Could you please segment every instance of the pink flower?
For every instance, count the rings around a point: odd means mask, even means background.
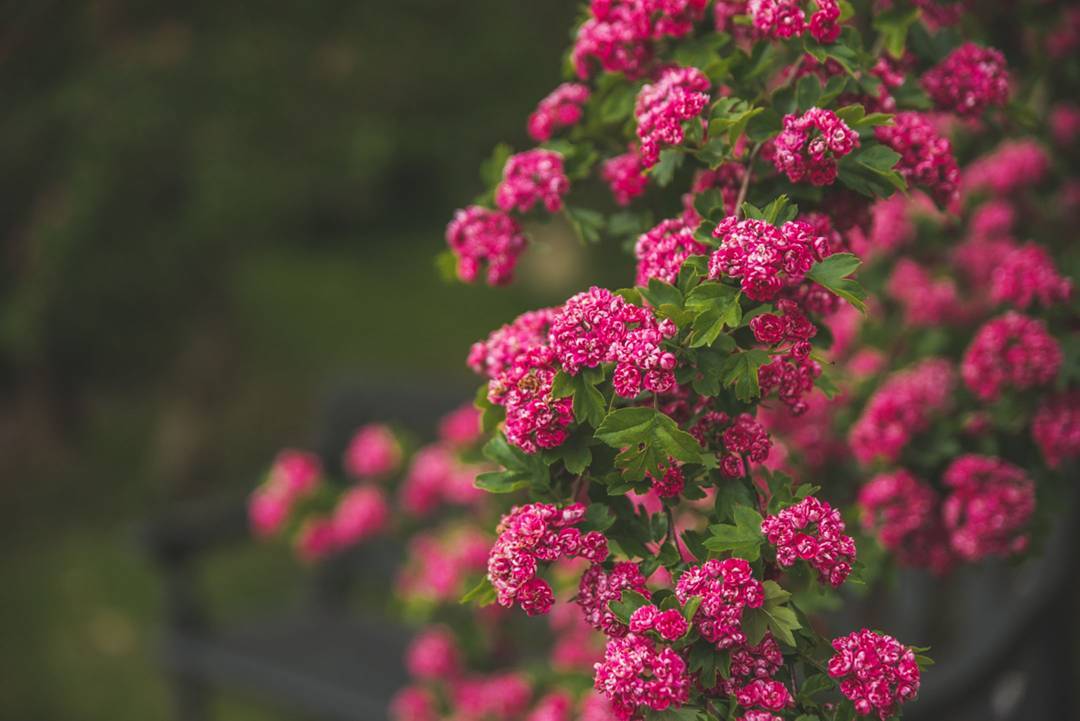
[[[317,486],[322,472],[322,464],[317,455],[305,452],[290,450],[286,450],[279,453],[270,472],[268,483],[283,492],[288,498],[292,500],[308,494]]]
[[[936,574],[942,574],[949,570],[954,561],[949,542],[941,517],[941,501],[934,489],[904,470],[877,475],[859,490],[858,503],[862,516],[862,526],[864,531],[876,537],[883,547],[895,554],[902,563],[912,566],[929,568]]]
[[[859,461],[865,464],[879,458],[894,463],[915,435],[927,429],[933,420],[950,406],[955,383],[955,374],[949,362],[942,359],[927,359],[909,369],[897,372],[888,378],[869,399],[862,414],[852,427],[849,436],[852,452]]]
[[[776,137],[773,159],[777,171],[784,173],[793,184],[805,179],[815,186],[831,185],[837,177],[837,161],[860,146],[859,135],[833,112],[814,107],[808,110],[801,116],[790,114],[784,117],[782,132]]]
[[[794,705],[794,700],[786,686],[781,682],[769,679],[757,678],[736,691],[735,695],[739,705],[748,708],[757,706],[770,711],[779,711],[788,706]]]
[[[460,652],[453,634],[447,628],[437,626],[426,629],[412,640],[406,652],[406,667],[411,676],[418,679],[429,680],[437,680],[450,679],[458,675],[461,669]]]
[[[643,168],[650,168],[658,163],[661,146],[681,145],[684,140],[683,122],[699,116],[710,101],[709,91],[712,86],[707,76],[694,67],[669,67],[662,72],[658,81],[644,86],[639,93],[634,107]]]
[[[459,278],[465,282],[474,282],[486,265],[486,280],[489,285],[502,285],[510,282],[518,259],[527,242],[517,221],[504,213],[477,206],[471,206],[456,212],[446,231],[448,245],[457,258],[458,264],[457,270]]]
[[[938,132],[932,122],[923,114],[915,112],[901,112],[894,116],[892,125],[879,126],[874,130],[877,139],[901,155],[895,169],[910,186],[919,185],[925,188],[940,206],[949,207],[959,199],[960,172],[949,140]]]
[[[456,712],[455,720],[460,721],[518,721],[526,711],[532,691],[527,680],[518,673],[509,672],[495,675],[469,677],[456,680],[451,686],[450,693]]]
[[[485,341],[474,343],[470,351],[467,363],[473,371],[491,380],[511,369],[518,357],[527,351],[545,344],[551,322],[558,309],[550,308],[526,312],[512,322],[492,332]]]
[[[548,694],[539,700],[534,708],[524,721],[571,721],[572,700],[569,694],[559,691]]]
[[[616,716],[621,721],[629,721],[644,708],[659,710],[680,706],[688,702],[691,681],[684,658],[670,647],[660,647],[646,636],[631,633],[623,637],[609,639],[603,661],[596,664],[595,687],[609,698]]]
[[[721,649],[731,648],[745,643],[746,637],[740,627],[744,608],[758,608],[764,603],[764,589],[761,583],[754,578],[749,564],[743,559],[731,558],[723,560],[709,560],[699,566],[689,566],[678,579],[675,590],[676,597],[683,606],[693,596],[702,596],[702,601],[692,621],[703,637]]]
[[[599,564],[592,565],[582,576],[576,602],[581,607],[586,623],[612,637],[624,635],[628,629],[609,608],[610,602],[620,600],[623,590],[633,590],[649,598],[650,594],[645,584],[646,580],[636,563],[628,561],[615,562],[613,569],[609,573]]]
[[[535,149],[513,155],[507,161],[503,171],[503,177],[495,192],[496,204],[505,212],[515,210],[522,213],[528,212],[540,201],[550,214],[562,210],[562,197],[570,190],[570,183],[564,171],[562,154],[549,150]]]
[[[443,417],[439,423],[439,439],[452,446],[458,447],[471,445],[481,438],[482,434],[480,411],[471,403],[466,403]]]
[[[474,506],[484,497],[484,492],[474,486],[474,479],[483,468],[464,465],[458,461],[451,448],[444,444],[438,443],[423,447],[414,455],[399,491],[399,500],[404,510],[412,516],[428,516],[442,504]]]
[[[419,686],[408,686],[397,693],[391,702],[390,715],[393,721],[439,721],[440,715],[437,710],[435,698],[430,691]]]
[[[763,302],[773,301],[783,288],[799,285],[815,262],[830,254],[827,238],[814,233],[812,225],[801,221],[790,221],[778,227],[761,220],[748,219],[740,220],[730,215],[720,223],[712,233],[721,243],[709,260],[709,279],[718,280],[725,276],[740,279],[742,291],[749,298]]]
[[[591,75],[594,65],[598,65],[604,72],[621,72],[631,79],[636,79],[643,74],[653,55],[653,47],[651,41],[651,25],[648,13],[640,0],[593,0],[590,4],[591,17],[579,27],[571,57],[577,76],[584,80]]]
[[[1006,387],[1023,390],[1047,384],[1055,378],[1063,358],[1059,343],[1047,331],[1042,321],[1011,311],[987,322],[978,332],[964,355],[961,370],[965,385],[983,401],[995,401]]]
[[[1050,166],[1050,160],[1046,150],[1036,141],[1029,139],[1004,140],[994,152],[983,156],[969,165],[962,174],[964,192],[968,194],[982,190],[987,190],[999,196],[1010,196],[1018,191],[1038,184],[1045,178]]]
[[[693,230],[701,223],[702,219],[694,206],[697,196],[711,189],[720,190],[723,212],[729,215],[736,213],[735,205],[745,172],[745,166],[738,162],[726,162],[714,169],[702,169],[695,173],[690,191],[682,196],[683,210],[682,221]]]
[[[761,529],[770,543],[776,547],[777,563],[782,567],[792,567],[798,559],[802,559],[818,572],[821,581],[838,588],[851,572],[851,564],[855,561],[856,550],[854,540],[844,533],[845,525],[838,510],[810,495],[798,503],[764,519]]]
[[[674,284],[684,261],[692,255],[704,255],[708,253],[708,247],[694,238],[694,229],[685,224],[681,219],[671,219],[662,221],[656,226],[640,236],[635,247],[637,266],[636,285],[647,286],[650,278],[656,278],[670,284]]]
[[[916,696],[920,683],[920,673],[913,650],[903,646],[892,637],[865,629],[831,641],[835,654],[828,663],[828,674],[840,683],[841,693],[854,704],[856,712],[860,715],[868,715],[876,711],[882,721],[895,714],[898,706]]]
[[[1080,455],[1080,391],[1072,391],[1044,398],[1035,414],[1032,426],[1032,435],[1041,452],[1045,462],[1051,468],[1056,468]]]
[[[663,498],[676,498],[681,494],[685,486],[685,478],[681,466],[676,460],[669,458],[669,462],[663,474],[659,479],[647,473],[652,483],[652,488],[658,497]]]
[[[754,27],[761,36],[773,39],[786,39],[802,35],[806,28],[806,15],[799,6],[799,0],[751,0],[747,5]]]
[[[384,476],[391,473],[397,469],[402,459],[402,450],[394,434],[387,426],[380,424],[369,424],[359,429],[354,435],[345,453],[344,469],[356,479],[370,479]]]
[[[519,355],[510,368],[489,383],[488,397],[491,403],[506,407],[506,418],[503,429],[507,441],[528,453],[535,453],[541,448],[553,448],[562,444],[567,436],[567,428],[573,420],[572,398],[555,399],[551,395],[552,385],[557,372],[555,351],[545,346],[537,346]]]
[[[332,519],[321,517],[309,517],[301,526],[294,543],[298,555],[304,562],[316,562],[326,557],[336,550],[337,544],[337,536]]]
[[[528,615],[542,615],[549,611],[554,601],[550,586],[536,575],[541,562],[552,562],[564,557],[570,558],[581,557],[594,563],[602,562],[608,555],[607,541],[600,532],[593,531],[583,534],[574,526],[583,520],[585,508],[582,504],[573,504],[562,509],[547,504],[536,503],[517,507],[503,517],[497,529],[499,536],[491,550],[488,562],[488,577],[495,589],[499,604],[509,608],[517,602]]]
[[[1005,106],[1009,96],[1009,77],[1004,56],[995,49],[982,47],[970,42],[962,45],[922,77],[923,86],[939,110],[951,112],[964,117],[978,116],[991,106]]]
[[[976,561],[991,555],[1008,556],[1022,552],[1028,545],[1027,524],[1035,508],[1035,483],[1019,468],[998,458],[970,454],[957,458],[946,470],[942,481],[952,490],[944,504],[944,517],[953,550],[965,560]]]
[[[1080,134],[1080,106],[1070,103],[1059,103],[1052,108],[1049,119],[1049,124],[1054,142],[1063,149],[1071,148],[1076,142],[1077,138]]]
[[[389,518],[389,509],[383,491],[375,486],[364,486],[350,490],[340,499],[332,517],[332,521],[337,547],[341,548],[357,544],[380,533],[385,527]]]
[[[555,130],[573,126],[581,120],[583,113],[583,105],[588,101],[590,94],[588,86],[575,83],[563,83],[543,99],[528,120],[528,134],[535,142],[545,142],[551,138]]]
[[[465,581],[485,569],[490,545],[490,538],[470,527],[452,527],[439,531],[437,535],[430,533],[421,533],[413,537],[409,544],[406,564],[399,573],[396,584],[399,594],[406,599],[416,599],[431,603],[457,601],[464,591]]]
[[[251,495],[248,505],[248,513],[249,521],[252,531],[257,537],[264,538],[274,535],[283,527],[289,513],[290,507],[289,499],[282,493],[261,486]]]
[[[1069,299],[1072,289],[1072,280],[1059,274],[1050,253],[1042,246],[1034,242],[1028,242],[1011,250],[1003,256],[993,272],[990,293],[991,299],[998,303],[1009,303],[1023,311],[1036,302],[1045,307],[1066,303]]]
[[[651,604],[637,608],[631,616],[629,626],[631,634],[644,634],[650,631],[654,631],[663,639],[669,641],[675,641],[687,633],[689,626],[679,609],[671,609],[663,611]]]
[[[635,146],[631,145],[629,150],[623,154],[615,156],[604,161],[601,166],[601,177],[609,186],[617,204],[621,206],[628,206],[633,199],[644,193],[649,179],[644,173],[639,152]]]
[[[904,323],[914,327],[935,327],[960,322],[965,318],[966,310],[960,301],[956,285],[951,277],[933,278],[926,269],[910,258],[901,258],[896,264],[888,281],[887,289],[890,295],[902,306],[904,313]]]

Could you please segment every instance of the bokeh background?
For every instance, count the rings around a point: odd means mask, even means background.
[[[558,223],[539,232],[541,244],[526,256],[520,285],[500,291],[444,283],[433,264],[450,213],[482,190],[477,168],[499,139],[525,148],[524,120],[539,99],[560,80],[560,60],[576,10],[573,0],[535,2],[415,0],[252,3],[144,0],[0,2],[0,228],[4,239],[0,294],[0,641],[0,718],[127,721],[170,717],[170,692],[154,656],[164,601],[159,578],[139,548],[139,524],[174,507],[217,498],[243,499],[280,446],[308,444],[325,399],[342,382],[470,390],[464,359],[470,343],[526,308],[562,300],[589,279],[629,278],[629,259],[608,249],[581,248]],[[282,548],[251,546],[208,563],[200,582],[214,602],[237,616],[284,602],[303,585],[305,573]],[[297,718],[254,697],[226,693],[214,699],[215,718],[252,719]]]

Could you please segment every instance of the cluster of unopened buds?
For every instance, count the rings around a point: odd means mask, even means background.
[[[607,542],[603,535],[595,530],[583,534],[576,526],[584,520],[585,508],[582,504],[573,504],[561,509],[549,504],[535,503],[516,507],[502,519],[497,529],[498,537],[489,554],[488,567],[488,578],[495,590],[499,604],[507,608],[517,603],[529,615],[547,614],[555,601],[550,585],[536,575],[540,564],[553,562],[561,558],[583,558],[594,563],[601,563],[608,555]]]
[[[821,581],[835,588],[840,586],[851,572],[856,552],[854,540],[845,533],[845,525],[838,510],[810,495],[798,503],[764,519],[761,529],[770,543],[776,547],[776,561],[782,567],[791,567],[800,559],[805,561],[818,572]]]
[[[836,180],[838,171],[837,161],[850,153],[860,144],[859,135],[833,112],[815,107],[807,110],[803,115],[789,114],[783,118],[783,129],[774,142],[772,152],[773,163],[778,171],[784,173],[793,184],[806,180],[817,186],[830,185]]]

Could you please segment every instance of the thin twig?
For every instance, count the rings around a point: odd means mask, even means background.
[[[747,195],[752,175],[753,162],[763,143],[757,143],[749,154],[744,175],[736,201],[734,214],[737,220],[742,218],[742,207]]]

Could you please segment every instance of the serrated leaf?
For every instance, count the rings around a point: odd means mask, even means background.
[[[814,264],[811,268],[806,277],[821,285],[834,294],[848,301],[854,307],[861,312],[865,312],[866,292],[859,283],[847,277],[856,272],[862,261],[856,256],[850,253],[836,253]]]
[[[460,598],[459,603],[463,604],[472,603],[482,606],[488,606],[496,600],[496,592],[489,579],[485,575],[477,585]]]
[[[766,351],[759,349],[753,349],[733,354],[726,359],[724,368],[723,381],[725,387],[732,387],[738,400],[748,402],[760,396],[760,387],[758,375],[759,368],[771,361],[771,357]]]
[[[681,292],[675,287],[656,278],[650,278],[649,282],[647,287],[639,287],[638,289],[642,296],[654,307],[659,308],[664,305],[672,305],[678,308],[682,308],[683,304],[683,297]]]

